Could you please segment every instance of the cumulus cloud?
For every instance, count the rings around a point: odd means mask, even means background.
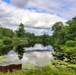
[[[76,10],[76,0],[34,0],[33,2],[29,2],[28,6],[26,7],[29,8],[34,11],[41,12],[45,12],[54,14],[54,13],[60,16],[65,18],[69,18],[69,19],[75,16],[76,16],[76,12],[75,14]]]
[[[0,4],[0,23],[2,26],[10,28],[14,30],[17,28],[20,23],[23,23],[25,27],[26,31],[33,33],[35,33],[37,35],[42,35],[44,33],[50,34],[51,35],[52,34],[51,29],[51,27],[55,22],[60,21],[64,22],[67,20],[60,17],[55,14],[44,13],[40,13],[28,10],[29,9],[24,10],[26,9],[20,9],[15,7],[11,5],[1,1]],[[50,27],[50,31],[49,29]]]

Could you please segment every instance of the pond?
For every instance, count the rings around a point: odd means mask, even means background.
[[[3,55],[0,56],[0,65],[9,65],[9,64],[22,63],[22,67],[23,69],[27,69],[27,68],[41,67],[48,64],[51,64],[51,60],[50,59],[52,59],[52,53],[54,50],[53,50],[53,47],[49,45],[48,46],[43,46],[42,44],[35,44],[34,46],[26,47],[20,45],[16,47],[13,47],[12,49],[8,50],[8,52],[6,51],[5,52],[3,51],[2,52],[4,52]],[[5,52],[7,52],[6,54]],[[4,53],[5,53],[5,54]]]

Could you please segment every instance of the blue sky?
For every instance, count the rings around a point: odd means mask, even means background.
[[[51,30],[50,30],[53,24],[59,21],[66,22],[66,21],[72,19],[75,15],[76,17],[76,0],[0,0],[0,23],[2,26],[10,28],[14,30],[18,27],[19,23],[21,23],[22,22],[25,26],[26,31],[33,33],[37,34],[35,35],[40,35],[46,33],[51,35],[52,34]],[[37,29],[37,27],[40,28],[42,29]]]
[[[10,0],[2,0],[8,3],[10,3]]]

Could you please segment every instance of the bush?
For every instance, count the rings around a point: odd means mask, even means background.
[[[76,64],[72,64],[67,67],[69,67],[75,70],[76,72]]]
[[[15,46],[17,46],[19,43],[19,38],[16,37],[12,39],[13,41],[12,45]]]
[[[0,44],[4,43],[3,42],[3,40],[0,40]]]
[[[6,36],[3,40],[3,44],[6,45],[11,45],[13,41],[12,40],[11,38],[7,37]]]
[[[72,40],[67,40],[69,41],[66,41],[65,45],[68,47],[74,47],[76,44],[76,42]]]

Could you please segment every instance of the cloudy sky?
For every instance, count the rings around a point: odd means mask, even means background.
[[[25,26],[26,31],[28,32],[35,33],[35,35],[41,35],[45,33],[46,34],[50,34],[50,35],[52,34],[51,27],[54,23],[60,21],[65,22],[75,16],[76,16],[76,0],[0,0],[0,25],[4,27],[10,28],[14,30],[17,29],[18,25],[21,23],[23,23]]]

